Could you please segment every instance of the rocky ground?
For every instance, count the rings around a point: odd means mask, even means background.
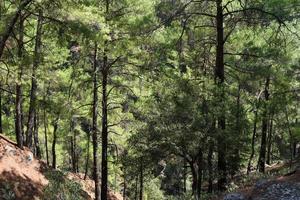
[[[226,195],[221,199],[226,200],[300,200],[300,167],[296,167],[294,171],[283,176],[276,177],[271,179],[262,179],[256,182],[254,186],[247,188],[242,189],[235,193],[231,193]]]

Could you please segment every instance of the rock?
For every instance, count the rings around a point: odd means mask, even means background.
[[[256,188],[254,189],[260,189],[269,181],[265,179],[262,179],[256,182],[254,187]]]
[[[265,191],[253,199],[254,200],[270,200],[268,199],[277,200],[300,200],[300,187],[299,183],[283,182],[281,183],[274,183],[268,186]]]
[[[33,159],[33,155],[34,154],[30,153],[26,156],[26,161],[29,162],[31,162]]]
[[[245,196],[243,194],[237,193],[229,193],[231,194],[227,194],[223,199],[224,200],[246,200]]]
[[[16,149],[15,149],[12,147],[8,145],[4,147],[6,148],[5,149],[8,154],[12,156],[15,155],[16,155]]]

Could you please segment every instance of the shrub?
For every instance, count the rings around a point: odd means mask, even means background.
[[[70,180],[66,178],[65,174],[63,172],[57,171],[49,171],[45,173],[45,174],[50,183],[48,185],[44,190],[42,199],[47,200],[84,200],[83,195],[83,191],[80,184]]]
[[[0,186],[0,195],[1,199],[6,200],[15,200],[16,198],[15,193],[13,189],[13,185],[12,185],[8,183],[1,183]]]

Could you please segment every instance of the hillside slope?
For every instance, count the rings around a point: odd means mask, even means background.
[[[15,143],[4,136],[0,134],[0,200],[11,200],[15,199],[22,200],[30,200],[39,199],[52,200],[61,199],[80,200],[78,199],[90,200],[94,198],[94,187],[93,180],[89,179],[83,180],[83,174],[65,173],[58,170],[54,170],[47,166],[45,162],[34,158],[32,153],[26,146],[23,150],[17,147]],[[110,191],[108,200],[121,200],[122,198],[121,194],[116,194]]]

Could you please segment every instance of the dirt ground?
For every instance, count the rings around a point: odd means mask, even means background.
[[[0,188],[5,189],[9,185],[13,190],[17,199],[20,200],[33,200],[37,198],[42,195],[43,189],[47,186],[49,182],[43,173],[49,168],[44,161],[39,160],[35,159],[31,151],[27,148],[21,149],[17,147],[16,143],[10,140],[6,137],[0,134]],[[94,197],[94,181],[89,178],[85,180],[83,179],[84,175],[82,174],[68,173],[67,178],[71,180],[75,181],[81,184],[82,188],[88,195],[92,200]],[[108,200],[119,200],[123,199],[120,194],[109,191],[109,196]],[[1,198],[1,191],[0,196]]]

